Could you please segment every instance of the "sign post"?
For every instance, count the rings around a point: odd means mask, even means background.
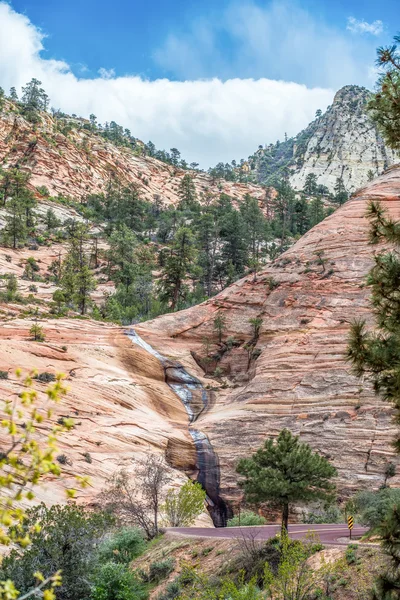
[[[349,535],[351,541],[352,538],[352,530],[354,526],[354,520],[353,516],[350,516],[350,514],[347,518],[347,522],[349,530]]]

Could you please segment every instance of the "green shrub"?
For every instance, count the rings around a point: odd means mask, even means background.
[[[62,571],[62,586],[56,592],[57,600],[87,600],[90,596],[90,578],[96,566],[96,550],[98,542],[112,524],[110,516],[85,510],[84,508],[72,505],[64,506],[55,505],[49,508],[43,504],[28,511],[28,518],[23,523],[23,533],[29,534],[31,542],[26,548],[14,547],[8,556],[4,557],[0,569],[0,580],[10,579],[16,583],[20,592],[24,595],[35,586],[34,572],[40,570],[46,578],[60,570]],[[37,524],[41,527],[36,530],[33,526]]]
[[[349,545],[346,550],[345,555],[346,562],[350,565],[351,564],[357,563],[358,559],[357,558],[357,551],[354,547],[354,545]]]
[[[167,578],[171,573],[174,569],[175,564],[175,560],[172,558],[168,558],[162,561],[156,561],[151,563],[149,568],[148,579],[151,582],[159,582]]]
[[[103,542],[99,550],[99,562],[103,563],[108,562],[125,563],[129,563],[135,558],[143,553],[146,547],[143,534],[141,530],[136,528],[125,528],[116,532],[108,539]]]
[[[9,378],[9,374],[8,371],[0,370],[0,379],[3,379],[4,380]]]
[[[313,512],[308,513],[303,515],[303,522],[309,524],[337,523],[340,523],[343,519],[342,514],[340,510],[337,506],[328,507],[326,510],[320,510]]]
[[[89,452],[85,452],[83,455],[84,458],[87,463],[91,464],[92,462],[92,458]]]
[[[42,373],[35,375],[34,378],[41,382],[46,383],[54,382],[56,381],[56,377],[53,373],[47,372],[42,372]]]
[[[60,464],[64,465],[69,464],[71,464],[70,460],[68,458],[65,454],[62,454],[57,456],[57,460]]]
[[[178,579],[166,585],[165,591],[158,595],[157,600],[174,600],[174,599],[179,597],[181,593],[181,586],[179,580],[180,579]]]
[[[241,516],[237,515],[227,521],[227,527],[244,526],[251,526],[262,525],[266,523],[266,519],[260,515],[257,514],[251,511],[244,511],[239,515]]]
[[[356,494],[354,501],[355,509],[358,515],[358,520],[362,525],[366,525],[373,529],[380,525],[392,507],[400,503],[400,488],[383,488],[375,492],[364,491]]]
[[[146,600],[148,595],[144,585],[140,582],[132,571],[126,565],[113,562],[109,562],[101,566],[96,573],[93,580],[91,595],[91,600]]]

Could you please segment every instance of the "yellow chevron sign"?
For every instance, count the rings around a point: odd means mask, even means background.
[[[348,516],[347,520],[348,526],[348,527],[350,530],[353,529],[354,523],[354,518],[352,516]]]

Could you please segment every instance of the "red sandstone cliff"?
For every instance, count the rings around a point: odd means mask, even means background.
[[[352,375],[344,356],[350,321],[357,317],[371,318],[369,310],[369,290],[365,286],[365,277],[372,263],[373,248],[368,243],[368,222],[364,216],[368,200],[380,200],[394,218],[400,219],[400,167],[390,170],[363,189],[339,210],[306,234],[289,250],[261,272],[254,283],[252,276],[242,279],[202,305],[174,314],[163,316],[141,325],[138,330],[144,338],[163,354],[180,360],[189,371],[201,377],[203,373],[192,357],[192,352],[201,355],[204,336],[216,340],[212,322],[219,310],[226,314],[228,329],[224,336],[233,336],[242,346],[225,353],[219,365],[230,375],[229,388],[217,391],[215,405],[198,419],[196,426],[207,434],[221,461],[222,494],[227,498],[237,496],[235,465],[239,457],[246,455],[260,445],[267,435],[275,435],[286,426],[333,461],[339,472],[339,490],[345,496],[360,487],[376,488],[383,484],[385,468],[389,461],[396,461],[390,444],[396,428],[391,422],[391,407],[374,395],[367,381],[361,381]],[[247,353],[242,345],[251,338],[250,317],[262,317],[262,326],[256,347],[261,353],[247,371]],[[316,251],[323,251],[324,266],[318,258]],[[400,480],[398,475],[392,482],[398,484]],[[279,285],[271,290],[271,282]]]

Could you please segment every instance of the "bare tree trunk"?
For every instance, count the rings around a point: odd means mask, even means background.
[[[288,529],[289,508],[289,503],[285,502],[283,505],[282,514],[282,533],[287,533]]]

